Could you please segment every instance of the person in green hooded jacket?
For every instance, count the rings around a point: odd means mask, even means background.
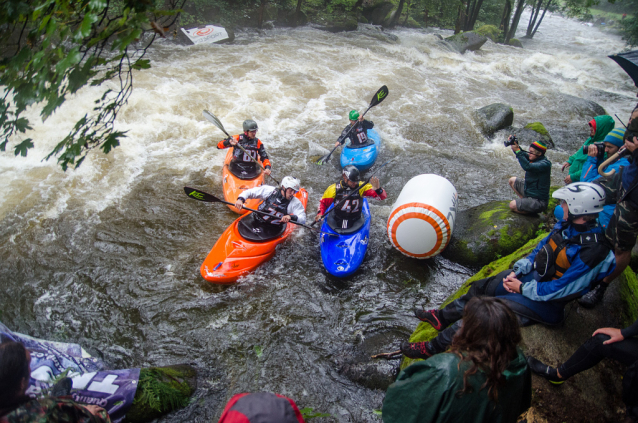
[[[522,337],[516,315],[502,300],[490,297],[476,297],[469,301],[464,310],[463,325],[455,336],[448,352],[434,355],[426,360],[412,364],[401,372],[396,380],[387,390],[382,409],[382,418],[385,423],[484,423],[515,423],[520,415],[528,409],[531,403],[531,375],[524,356],[517,346]]]
[[[612,117],[608,115],[600,115],[589,121],[590,132],[590,136],[580,148],[563,164],[561,170],[564,171],[569,166],[569,175],[564,180],[565,184],[568,184],[580,181],[581,172],[584,164],[588,157],[587,153],[583,153],[583,147],[598,142],[603,142],[604,139],[609,132],[614,129],[615,123]]]

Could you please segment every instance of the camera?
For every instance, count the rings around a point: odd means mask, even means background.
[[[516,144],[518,144],[518,138],[517,140],[516,136],[510,136],[512,137],[505,141],[504,142],[504,146],[507,147]]]
[[[605,151],[605,147],[603,142],[599,142],[591,144],[588,146],[583,146],[583,154],[587,155],[588,154],[588,150],[590,147],[594,147],[597,149],[596,156],[597,158],[601,158],[604,157]]]

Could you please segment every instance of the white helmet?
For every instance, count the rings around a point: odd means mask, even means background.
[[[601,212],[605,203],[605,193],[602,187],[596,184],[587,182],[575,182],[557,190],[552,194],[553,198],[561,199],[566,201],[570,213],[575,216],[593,214]]]
[[[289,176],[287,176],[283,178],[281,183],[281,187],[285,189],[290,188],[297,192],[300,188],[300,182],[296,178]]]

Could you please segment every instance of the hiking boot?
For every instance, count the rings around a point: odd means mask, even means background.
[[[557,385],[564,383],[564,379],[558,377],[557,369],[544,364],[540,361],[531,356],[527,356],[527,362],[532,372],[550,381],[550,383]]]
[[[411,343],[407,341],[403,341],[400,347],[401,352],[408,358],[417,359],[417,358],[426,359],[430,357],[434,354],[432,351],[431,346],[429,342],[421,342]]]
[[[442,330],[442,329],[448,325],[444,325],[438,314],[439,311],[435,309],[429,310],[415,309],[414,313],[419,320],[429,323],[432,327],[438,331]]]
[[[592,290],[588,293],[578,299],[578,303],[582,306],[586,308],[592,308],[603,299],[606,290],[609,284],[602,282]]]

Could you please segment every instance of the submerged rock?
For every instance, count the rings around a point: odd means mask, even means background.
[[[454,35],[450,37],[445,38],[444,41],[450,45],[462,54],[468,50],[475,51],[481,48],[488,38],[485,36],[472,31],[468,31]]]
[[[602,327],[625,327],[638,319],[638,281],[634,272],[629,267],[607,290],[602,304],[591,310],[584,309],[574,302],[566,306],[567,317],[562,325],[550,327],[539,324],[522,328],[523,341],[520,346],[526,354],[533,355],[547,364],[555,366],[570,357],[591,335],[595,329]],[[567,422],[595,421],[600,422],[616,422],[622,419],[624,407],[621,398],[622,368],[611,360],[604,360],[596,366],[571,378],[559,387],[555,387],[541,377],[533,375],[533,392],[532,407],[526,416],[528,422],[560,421]],[[515,261],[529,254],[534,248],[547,234],[545,233],[532,240],[515,252],[491,263],[465,282],[458,291],[446,299],[440,307],[444,306],[466,293],[474,281],[494,275],[511,267]],[[418,342],[430,340],[439,333],[428,324],[421,322],[410,338],[410,342]],[[403,369],[416,361],[405,357],[400,367]]]
[[[527,243],[537,232],[544,220],[536,215],[523,215],[511,212],[509,208],[509,201],[495,201],[458,212],[452,240],[442,254],[445,258],[465,266],[480,267],[498,258],[512,253]]]
[[[561,93],[558,97],[557,105],[564,111],[566,121],[567,120],[573,117],[579,117],[583,119],[585,124],[596,116],[602,115],[606,115],[607,113],[604,108],[595,102],[566,94]]]
[[[484,135],[490,135],[499,130],[508,127],[512,125],[514,116],[513,109],[508,105],[501,103],[495,103],[478,109],[474,112],[475,118]]]
[[[381,26],[368,24],[362,24],[360,23],[358,27],[358,32],[364,35],[378,40],[384,42],[394,43],[398,41],[398,37],[394,34],[386,33]]]

